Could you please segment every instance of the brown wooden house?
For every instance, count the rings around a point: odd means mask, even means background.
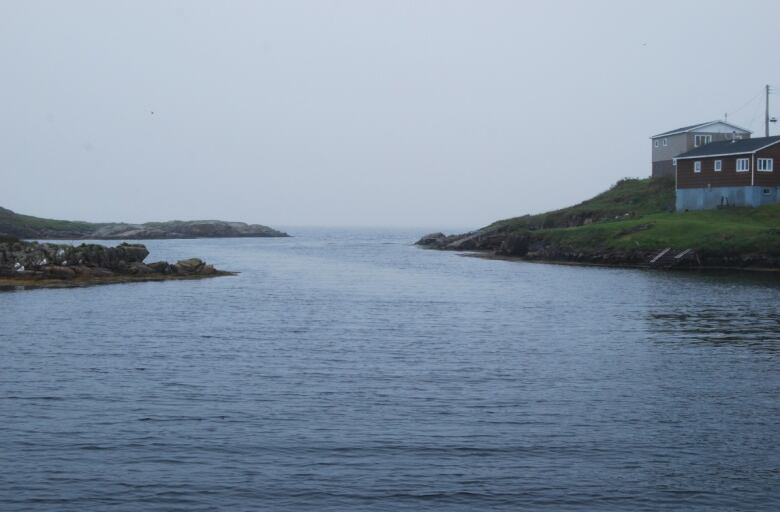
[[[775,169],[775,162],[780,162],[780,136],[713,142],[676,156],[676,211],[707,209],[722,206],[748,206],[755,207],[780,201],[780,169]]]

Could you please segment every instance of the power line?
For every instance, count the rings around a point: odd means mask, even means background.
[[[755,114],[748,125],[749,127],[753,127],[753,124],[758,117],[758,116],[762,114],[761,104],[760,103],[756,106],[758,107],[755,112]]]
[[[760,96],[765,93],[765,89],[761,88],[758,93],[749,100],[747,102],[737,109],[726,113],[730,116],[736,114],[742,110]]]

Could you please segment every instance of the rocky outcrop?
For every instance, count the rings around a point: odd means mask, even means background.
[[[10,236],[27,239],[50,239],[75,240],[82,239],[115,240],[170,239],[197,238],[267,237],[286,237],[290,235],[266,226],[239,222],[228,222],[216,220],[154,222],[142,224],[116,223],[93,223],[44,219],[17,214],[10,210],[0,207],[0,235]]]
[[[227,238],[250,237],[287,237],[287,234],[262,225],[212,220],[208,221],[179,221],[139,224],[103,224],[88,236],[95,239],[165,239],[176,238]]]
[[[441,233],[432,233],[424,236],[416,242],[416,245],[433,249],[463,251],[492,251],[497,249],[503,242],[506,238],[506,233],[502,230],[496,230],[484,229],[459,235],[452,235],[448,236]]]
[[[115,247],[108,247],[94,244],[68,245],[19,241],[7,238],[0,240],[0,284],[12,286],[17,283],[48,285],[55,284],[96,284],[102,282],[117,282],[206,277],[232,274],[227,272],[219,271],[197,258],[183,259],[174,264],[163,262],[143,263],[149,252],[144,245],[123,243]]]

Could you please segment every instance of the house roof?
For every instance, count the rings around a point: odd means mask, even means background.
[[[675,158],[681,159],[701,157],[724,156],[754,153],[761,149],[780,143],[780,136],[767,137],[721,141],[713,142],[683,153]]]
[[[658,134],[650,137],[652,139],[664,136],[668,136],[688,132],[714,124],[719,123],[725,124],[732,127],[736,129],[736,131],[741,131],[747,133],[753,133],[748,130],[727,122],[718,120],[686,126]]]

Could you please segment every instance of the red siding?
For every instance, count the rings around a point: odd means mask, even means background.
[[[743,155],[677,160],[677,188],[697,188],[729,186],[751,186],[751,172],[736,172],[736,158],[751,158],[751,167],[752,163],[751,155]],[[722,160],[722,171],[714,172],[714,160]],[[701,173],[694,173],[694,161],[701,161],[702,168]]]
[[[780,144],[775,144],[775,145],[760,151],[756,153],[756,159],[761,158],[773,158],[774,160],[773,164],[774,170],[771,172],[760,172],[756,169],[755,186],[773,187],[780,186]]]

